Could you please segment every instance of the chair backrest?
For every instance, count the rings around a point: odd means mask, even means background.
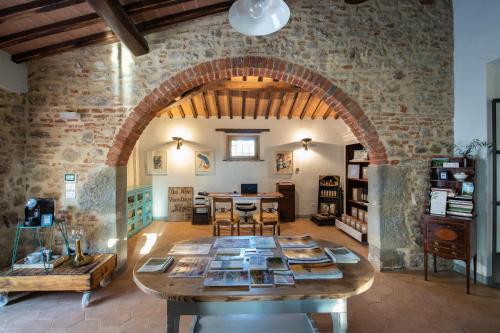
[[[260,201],[260,219],[262,220],[264,212],[275,213],[279,216],[279,199],[277,198],[261,198]],[[264,208],[264,204],[269,205],[272,207]]]
[[[213,214],[213,219],[215,222],[216,218],[216,214],[217,212],[221,212],[230,211],[231,219],[232,222],[233,218],[233,198],[229,197],[214,197],[212,198],[213,206],[213,210],[212,208]],[[227,206],[229,203],[229,209],[228,209],[224,207],[219,207],[218,209],[218,204],[222,204],[219,206]]]

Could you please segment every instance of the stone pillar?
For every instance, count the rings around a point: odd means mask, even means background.
[[[85,237],[88,243],[89,250],[93,252],[117,253],[118,257],[118,272],[122,271],[126,268],[127,260],[127,238],[126,215],[126,166],[118,167],[105,167],[97,169],[90,173],[87,182],[83,184],[79,198],[79,208],[86,214],[90,215],[95,214],[95,224],[87,233]]]

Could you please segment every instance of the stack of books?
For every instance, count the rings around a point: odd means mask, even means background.
[[[145,273],[155,273],[164,272],[170,265],[174,260],[175,259],[171,256],[167,256],[169,257],[161,258],[155,258],[153,257],[147,260],[138,270],[138,272]]]
[[[288,259],[288,263],[291,264],[314,263],[322,263],[331,261],[322,249],[318,247],[313,248],[304,248],[300,249],[296,248],[292,249],[283,249],[284,256]]]
[[[471,200],[448,199],[448,207],[446,213],[449,215],[464,217],[467,217],[472,218],[473,204],[472,200]]]
[[[290,264],[290,269],[292,272],[295,280],[309,280],[332,279],[342,279],[343,275],[336,265],[330,261],[331,262],[319,263],[295,264]]]
[[[334,263],[339,264],[348,264],[352,263],[355,264],[359,262],[360,258],[348,249],[344,247],[341,247],[337,248],[325,248],[325,251],[327,255],[331,258]]]
[[[317,243],[314,241],[310,235],[303,235],[301,236],[280,236],[278,237],[278,241],[282,249],[299,248],[314,248],[318,247]]]

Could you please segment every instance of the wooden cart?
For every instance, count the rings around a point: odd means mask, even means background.
[[[99,285],[103,287],[107,286],[111,280],[111,275],[115,268],[117,263],[117,258],[116,254],[97,254],[94,261],[88,265],[76,268],[71,267],[70,262],[68,261],[46,273],[43,269],[20,269],[11,271],[10,268],[0,272],[0,307],[7,305],[8,302],[19,297],[27,292],[40,291],[72,291],[83,292],[82,301],[81,300],[82,307],[87,307],[90,301],[91,291]]]

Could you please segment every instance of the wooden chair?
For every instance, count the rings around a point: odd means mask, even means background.
[[[235,229],[238,223],[240,218],[239,214],[234,213],[234,209],[233,198],[221,197],[215,197],[212,199],[213,205],[213,210],[212,208],[213,218],[213,236],[220,236],[221,227],[230,229],[231,236],[233,236],[234,229]]]
[[[275,198],[261,198],[260,203],[260,207],[259,220],[257,221],[260,226],[260,235],[263,235],[263,228],[272,226],[273,231],[273,235],[280,235],[279,205],[279,199]]]

